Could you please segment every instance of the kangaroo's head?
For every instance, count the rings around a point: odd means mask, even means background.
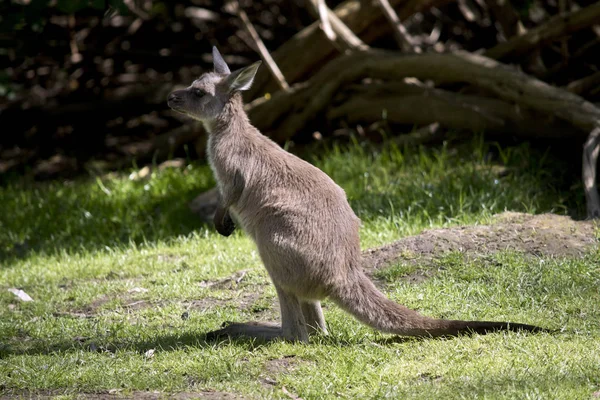
[[[169,93],[167,104],[174,110],[187,115],[202,122],[209,122],[219,117],[228,101],[236,92],[250,89],[261,60],[249,66],[232,72],[215,46],[212,48],[214,71],[204,73],[187,88]]]

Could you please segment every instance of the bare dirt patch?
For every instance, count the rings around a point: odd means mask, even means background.
[[[273,359],[267,361],[264,366],[265,371],[271,374],[278,374],[287,373],[293,371],[301,361],[293,355],[288,356],[284,356],[283,358]]]
[[[269,360],[264,364],[263,371],[260,378],[260,382],[265,386],[276,386],[279,384],[277,376],[287,374],[293,371],[302,363],[306,363],[310,361],[300,359],[293,355],[289,355],[281,358],[273,359]]]
[[[115,306],[127,312],[136,312],[152,307],[163,307],[168,304],[179,303],[186,309],[185,313],[192,311],[204,312],[218,307],[235,306],[241,311],[249,311],[257,314],[274,315],[277,310],[277,305],[275,300],[264,298],[263,294],[265,285],[243,282],[249,271],[241,270],[228,277],[214,280],[207,280],[199,282],[199,287],[215,290],[214,295],[209,295],[203,298],[180,301],[174,300],[150,300],[140,298],[140,294],[147,292],[146,288],[137,287],[130,289],[126,292],[110,295],[102,295],[90,303],[81,307],[55,312],[54,316],[59,317],[82,318],[94,318],[107,309],[106,305],[115,300],[119,300]]]
[[[534,256],[569,257],[580,257],[598,245],[595,233],[594,221],[576,221],[566,216],[547,214],[534,215],[511,212],[506,212],[496,216],[490,225],[467,226],[429,230],[415,236],[409,237],[381,247],[367,250],[363,253],[364,259],[363,267],[369,274],[399,262],[429,266],[438,258],[450,252],[460,252],[470,256],[476,257],[504,250],[510,250]],[[408,276],[417,283],[429,277],[426,271],[419,270]]]
[[[188,309],[198,310],[203,312],[218,307],[235,304],[240,311],[250,310],[255,303],[259,300],[261,293],[256,291],[251,288],[247,288],[237,292],[226,298],[205,297],[205,298],[193,300],[181,303]]]

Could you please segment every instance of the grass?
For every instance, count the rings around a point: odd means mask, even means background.
[[[476,263],[455,252],[438,261],[445,268],[418,285],[398,279],[409,270],[399,266],[381,274],[390,298],[430,315],[445,318],[515,320],[564,330],[563,334],[531,334],[509,333],[435,340],[404,340],[383,335],[359,324],[329,302],[324,304],[331,335],[312,337],[310,345],[279,342],[265,344],[247,340],[205,342],[202,334],[219,327],[224,320],[276,319],[279,313],[273,307],[276,296],[252,243],[240,231],[225,239],[191,215],[186,205],[195,195],[214,184],[207,166],[193,165],[183,170],[156,171],[148,180],[132,181],[126,174],[47,184],[16,182],[0,190],[0,395],[49,393],[75,399],[80,394],[112,391],[124,395],[156,390],[162,393],[216,391],[239,394],[251,398],[418,398],[591,398],[600,388],[600,269],[597,251],[579,259],[533,258],[510,252],[495,253]],[[507,210],[537,213],[582,210],[581,190],[565,190],[553,185],[557,181],[552,159],[525,146],[500,149],[477,140],[464,146],[432,150],[369,146],[331,147],[312,161],[345,188],[353,208],[363,221],[361,232],[364,248],[384,244],[427,228],[488,222],[492,215]],[[20,287],[35,300],[21,303],[6,288]],[[247,272],[239,283],[224,280],[242,269]]]

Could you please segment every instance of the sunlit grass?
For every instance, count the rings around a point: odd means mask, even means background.
[[[75,397],[77,393],[115,390],[121,394],[143,391],[177,392],[222,391],[254,398],[290,398],[283,389],[304,398],[589,398],[600,389],[600,255],[597,251],[579,259],[534,258],[504,251],[475,262],[455,252],[437,261],[444,267],[419,285],[398,278],[412,271],[401,265],[381,273],[389,297],[429,315],[447,318],[513,320],[566,330],[562,333],[532,335],[508,333],[437,340],[393,340],[360,324],[329,302],[324,302],[331,333],[326,337],[314,337],[309,345],[277,342],[268,344],[245,341],[204,342],[203,334],[227,320],[277,319],[274,290],[250,240],[239,232],[226,239],[192,215],[187,206],[191,198],[214,184],[207,166],[194,165],[182,170],[157,171],[147,180],[133,181],[125,174],[65,183],[13,183],[0,191],[0,395],[45,391]],[[459,148],[419,149],[378,148],[358,143],[347,148],[333,147],[311,160],[345,188],[352,206],[363,222],[361,233],[364,248],[386,243],[427,228],[488,222],[493,214],[507,210],[535,213],[582,211],[580,192],[560,190],[548,164],[554,162],[526,147],[501,149],[497,158],[487,160],[494,147],[477,141]],[[7,287],[23,288],[35,301],[18,302]],[[240,283],[210,284],[245,269],[246,273]]]

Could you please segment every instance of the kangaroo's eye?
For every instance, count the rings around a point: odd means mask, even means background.
[[[204,96],[206,93],[200,89],[194,89],[193,92],[195,96],[200,97]]]

